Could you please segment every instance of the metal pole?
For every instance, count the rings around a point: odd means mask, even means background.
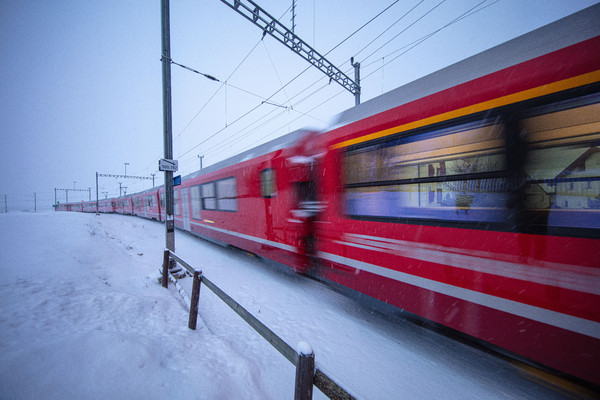
[[[68,200],[68,189],[65,189],[66,195],[66,203],[68,204],[69,203]]]
[[[204,169],[203,168],[202,165],[202,161],[204,156],[198,155],[198,157],[200,161],[200,170]]]
[[[96,172],[96,212],[98,215],[99,211],[99,199],[98,180],[98,172]]]
[[[5,212],[6,214],[8,210],[7,209],[7,195],[4,195],[5,201]]]
[[[172,137],[172,119],[171,96],[171,70],[170,47],[170,15],[169,0],[161,0],[161,7],[162,55],[161,59],[162,63],[163,110],[164,155],[164,158],[169,160],[173,158]],[[165,231],[166,248],[174,253],[175,250],[174,225],[173,171],[165,171],[164,174],[166,216]]]
[[[126,177],[127,176],[126,173],[126,169],[127,165],[128,165],[130,164],[126,162],[124,163],[125,167],[125,172],[124,176]]]
[[[355,104],[357,107],[360,103],[360,63],[358,62],[354,63],[354,60],[352,56],[351,61],[351,63],[354,68],[355,72],[355,82],[358,88],[358,89],[355,94]]]
[[[37,193],[34,192],[34,212],[37,212]]]
[[[55,195],[55,199],[54,208],[56,212],[57,209],[57,188],[54,189]]]
[[[155,185],[155,173],[153,173],[151,174],[153,182],[153,186],[152,186],[154,189]]]
[[[89,201],[91,201],[91,187],[88,187]]]

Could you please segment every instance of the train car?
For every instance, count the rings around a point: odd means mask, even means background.
[[[113,205],[113,200],[111,199],[105,199],[100,201],[99,202],[99,211],[103,213],[110,213],[114,212]]]
[[[176,227],[187,230],[198,236],[239,248],[288,266],[299,271],[304,271],[309,267],[310,247],[313,241],[304,203],[310,192],[316,190],[311,184],[310,174],[311,162],[304,154],[308,150],[304,148],[311,136],[307,131],[296,131],[244,153],[185,177],[181,185],[174,188],[174,215]]]
[[[134,198],[131,194],[126,196],[122,196],[114,200],[113,212],[120,214],[127,215],[134,215],[133,203],[132,199]]]
[[[140,216],[145,218],[157,220],[161,220],[160,206],[158,194],[158,188],[154,188],[138,193],[132,196],[132,203],[133,215]]]
[[[344,112],[335,127],[319,134],[297,131],[187,176],[174,189],[174,225],[203,238],[242,249],[280,263],[378,303],[393,306],[486,343],[499,350],[581,380],[600,386],[600,127],[600,5],[596,5],[420,79]],[[163,188],[110,200],[109,211],[165,220],[165,196]],[[79,212],[76,205],[66,204],[59,207]]]
[[[337,128],[318,136],[318,147],[328,150],[317,161],[315,175],[319,201],[326,206],[314,222],[319,265],[313,273],[326,281],[355,291],[504,349],[514,355],[593,383],[600,383],[600,26],[599,4],[432,74],[342,113]]]

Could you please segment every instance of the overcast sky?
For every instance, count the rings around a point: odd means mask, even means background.
[[[0,130],[1,134],[0,207],[3,211],[5,194],[9,211],[33,209],[34,191],[38,199],[38,209],[49,209],[54,201],[54,189],[91,189],[95,200],[95,173],[110,174],[126,174],[147,177],[156,172],[156,184],[162,184],[162,174],[157,171],[163,148],[160,0],[4,0],[0,2]],[[279,90],[308,67],[308,63],[269,36],[261,40],[262,31],[218,0],[171,0],[171,56],[174,61],[219,79],[219,83],[172,65],[173,127],[174,153],[183,175],[199,169],[199,154],[206,166],[301,127],[325,128],[337,113],[353,106],[355,97],[312,67],[283,89]],[[402,0],[335,49],[331,50],[394,1],[338,1],[296,0],[295,33],[353,78],[350,56],[361,63],[362,102],[484,50],[598,2],[590,0]],[[99,198],[119,196],[119,181],[129,194],[151,187],[151,181],[101,178]],[[291,28],[291,1],[261,0],[258,4]],[[436,31],[464,14],[468,15],[408,51],[407,45]],[[69,192],[69,201],[88,200],[88,192]],[[65,202],[65,191],[58,191],[58,201]]]

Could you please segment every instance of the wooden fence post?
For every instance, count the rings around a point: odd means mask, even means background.
[[[162,285],[164,288],[168,288],[168,271],[170,254],[169,250],[165,250],[164,252],[162,270]]]
[[[295,392],[294,400],[312,400],[314,370],[315,364],[314,353],[310,344],[303,342],[299,342],[297,346],[298,348],[298,357],[296,367]]]
[[[199,295],[201,280],[199,271],[195,270],[194,269],[192,293],[191,297],[190,306],[189,321],[188,325],[189,329],[196,330],[198,310]]]

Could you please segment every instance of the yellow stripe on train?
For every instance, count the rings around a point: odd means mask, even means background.
[[[456,118],[526,100],[597,82],[600,81],[600,70],[599,70],[541,86],[472,105],[416,121],[370,134],[331,145],[330,149],[337,149],[402,132],[449,120]]]

